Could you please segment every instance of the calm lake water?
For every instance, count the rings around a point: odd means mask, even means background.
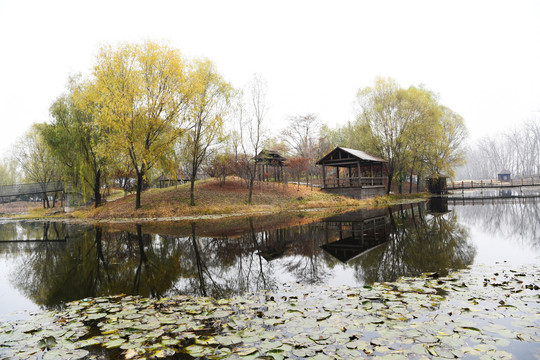
[[[182,294],[220,298],[264,290],[278,291],[288,284],[298,282],[316,287],[345,285],[356,286],[379,281],[392,281],[401,276],[411,276],[434,271],[444,274],[451,269],[460,269],[472,264],[492,264],[505,261],[510,265],[539,263],[540,255],[540,201],[536,199],[491,200],[478,202],[457,201],[442,202],[435,199],[427,203],[399,206],[378,210],[363,210],[329,217],[313,222],[303,216],[276,223],[275,218],[261,218],[134,225],[130,224],[92,227],[58,222],[0,220],[0,316],[12,319],[26,316],[29,310],[62,308],[64,303],[88,297],[124,293],[155,297]]]

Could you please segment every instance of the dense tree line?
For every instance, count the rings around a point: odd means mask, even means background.
[[[276,137],[268,136],[267,123],[266,82],[256,74],[243,90],[236,89],[222,78],[212,61],[205,59],[189,59],[176,49],[148,41],[141,44],[123,43],[116,47],[105,46],[99,50],[89,77],[71,76],[65,93],[54,101],[50,108],[51,120],[47,123],[35,124],[22,139],[14,152],[19,168],[23,170],[23,181],[42,182],[65,179],[99,207],[105,189],[115,183],[136,192],[135,208],[141,207],[141,193],[159,175],[190,179],[191,205],[196,204],[195,181],[203,172],[224,182],[227,176],[236,175],[243,179],[249,190],[248,203],[252,200],[254,184],[261,171],[256,162],[257,155],[264,149],[278,150],[287,159],[284,180],[290,179],[299,183],[303,177],[310,183],[321,173],[314,163],[337,145],[365,150],[388,160],[388,187],[394,181],[401,182],[408,176],[444,172],[452,174],[453,167],[462,161],[462,144],[466,131],[461,117],[438,103],[436,95],[421,87],[401,88],[393,79],[377,79],[372,87],[362,88],[358,93],[360,108],[356,120],[336,129],[330,129],[322,124],[315,114],[302,114],[289,117],[286,125]],[[9,163],[0,165],[0,175],[5,172]]]
[[[479,140],[467,149],[466,164],[458,169],[458,177],[462,179],[492,179],[496,177],[498,173],[504,170],[510,171],[513,177],[525,177],[538,176],[540,173],[540,118],[535,118],[527,121],[515,128],[498,134],[484,137]]]

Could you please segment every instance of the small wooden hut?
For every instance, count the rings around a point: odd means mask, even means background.
[[[511,172],[508,170],[503,170],[499,172],[497,177],[498,181],[510,181],[511,179]]]
[[[445,194],[448,192],[447,187],[447,180],[449,176],[443,174],[435,173],[426,178],[426,182],[428,190],[431,194]]]
[[[254,158],[256,163],[257,169],[257,176],[260,181],[268,181],[271,175],[275,181],[283,181],[283,168],[286,158],[280,155],[277,151],[273,150],[264,149]]]
[[[327,191],[338,193],[356,198],[365,198],[374,196],[383,195],[385,187],[384,178],[385,170],[387,161],[369,154],[364,151],[340,147],[334,149],[315,163],[322,166],[323,188]]]

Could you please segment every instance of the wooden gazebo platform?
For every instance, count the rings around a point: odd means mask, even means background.
[[[280,155],[277,151],[273,150],[263,149],[254,159],[256,163],[257,169],[257,174],[259,181],[268,181],[270,176],[273,175],[274,180],[278,181],[282,181],[283,177],[283,169],[286,158]]]
[[[385,193],[384,171],[387,161],[359,150],[340,147],[337,147],[315,163],[322,166],[323,184],[323,189],[330,192],[338,193],[356,198],[364,198],[382,195]]]

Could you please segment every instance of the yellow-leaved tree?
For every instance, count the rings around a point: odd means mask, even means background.
[[[141,208],[141,195],[148,171],[155,166],[169,167],[174,153],[173,148],[174,143],[183,133],[184,113],[188,105],[192,92],[188,74],[188,65],[179,51],[168,46],[149,41],[141,44],[124,43],[115,48],[106,45],[99,51],[93,71],[92,86],[85,87],[90,93],[83,96],[94,104],[93,108],[96,125],[101,129],[104,138],[97,149],[118,166],[128,163],[136,175],[136,209]]]
[[[224,141],[223,128],[223,120],[230,110],[230,99],[234,91],[231,85],[222,78],[211,61],[206,59],[199,59],[194,61],[193,71],[191,77],[193,93],[186,117],[189,126],[179,146],[180,157],[184,164],[184,170],[190,179],[190,204],[195,206],[195,189],[194,184],[200,167],[211,154],[212,148],[219,143]]]

